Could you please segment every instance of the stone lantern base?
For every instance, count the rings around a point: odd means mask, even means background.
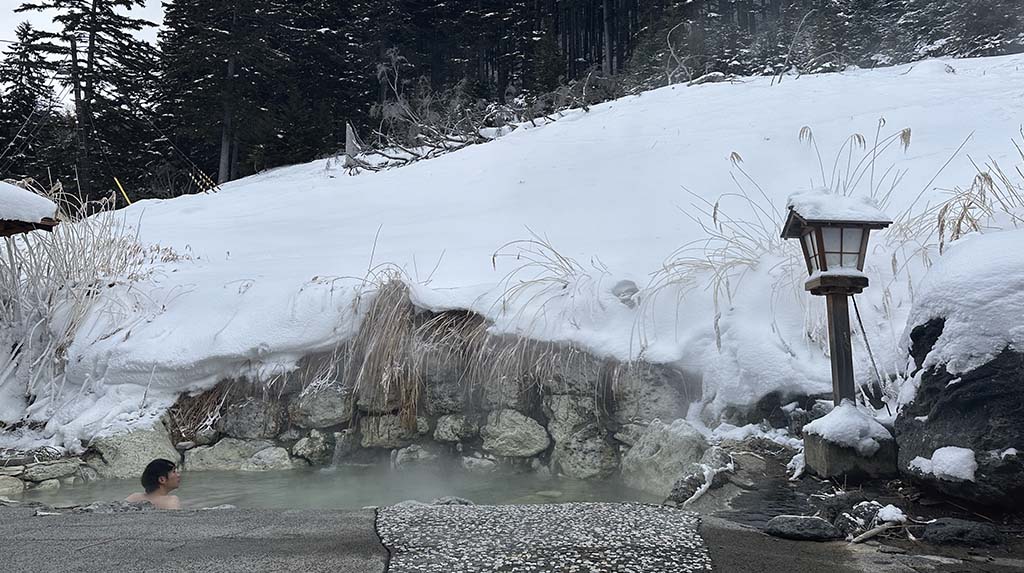
[[[895,440],[879,440],[880,448],[872,456],[866,457],[859,454],[855,449],[830,442],[815,434],[805,433],[804,440],[805,463],[808,470],[821,478],[830,479],[836,478],[851,482],[863,481],[869,479],[894,477],[898,474],[897,463],[897,450]]]

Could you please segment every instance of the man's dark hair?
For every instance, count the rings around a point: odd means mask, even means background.
[[[176,464],[170,460],[162,459],[155,459],[147,465],[141,477],[141,481],[146,493],[151,493],[157,490],[160,486],[159,479],[167,476],[177,468]]]

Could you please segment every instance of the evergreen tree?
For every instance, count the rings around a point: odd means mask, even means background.
[[[32,177],[39,179],[46,172],[48,167],[59,167],[44,163],[51,156],[46,152],[49,148],[58,144],[61,120],[50,81],[55,70],[43,53],[48,49],[43,44],[41,33],[24,21],[15,29],[16,41],[5,50],[0,68],[0,85],[4,86],[0,101],[0,132],[3,144],[0,148],[0,176],[17,178]]]
[[[42,34],[50,41],[49,55],[62,63],[61,81],[71,89],[75,108],[75,130],[77,177],[78,188],[87,199],[105,196],[115,189],[115,177],[134,188],[146,185],[153,155],[149,142],[152,136],[144,121],[146,96],[152,93],[155,50],[133,34],[153,24],[144,20],[127,16],[123,11],[142,6],[144,0],[38,0],[24,3],[16,11],[51,10],[56,13],[52,20],[62,28],[58,32]]]

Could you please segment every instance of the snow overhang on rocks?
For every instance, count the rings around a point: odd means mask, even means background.
[[[38,229],[50,231],[57,225],[57,206],[50,200],[27,190],[5,182],[0,182],[0,236],[8,236]]]

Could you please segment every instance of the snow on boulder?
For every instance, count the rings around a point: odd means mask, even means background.
[[[841,405],[835,408],[827,415],[804,426],[803,433],[816,435],[831,443],[856,450],[861,456],[868,457],[872,456],[880,449],[882,441],[892,441],[893,437],[889,431],[871,415],[863,411],[850,401],[844,401]]]
[[[941,480],[956,481],[975,481],[975,477],[978,467],[974,451],[966,448],[951,446],[936,449],[930,459],[922,457],[916,457],[910,462],[908,467],[911,471],[933,476]]]
[[[912,345],[914,330],[933,321],[943,322],[940,332],[918,367],[926,369],[941,365],[951,374],[965,373],[991,361],[1006,348],[1024,349],[1024,325],[1021,321],[1024,304],[1024,257],[1020,254],[1024,243],[1024,228],[991,233],[972,233],[952,243],[936,261],[922,282],[904,333],[903,345],[906,349]]]
[[[935,262],[923,280],[909,318],[903,342],[917,371],[901,390],[901,407],[895,425],[899,451],[899,467],[914,479],[948,495],[987,505],[1024,508],[1024,460],[1017,456],[1001,454],[1024,441],[1024,411],[1019,407],[1024,400],[1024,327],[1020,319],[1024,305],[1024,259],[1021,255],[1024,229],[970,234],[952,243]],[[951,471],[946,466],[955,450],[944,450],[954,445],[960,449],[958,469]]]
[[[56,219],[57,206],[50,200],[25,189],[6,182],[0,182],[0,220],[25,222],[30,223],[39,223],[46,219]]]
[[[886,523],[904,523],[907,521],[907,517],[901,509],[893,505],[889,504],[884,507],[877,512],[876,518],[879,522]]]

